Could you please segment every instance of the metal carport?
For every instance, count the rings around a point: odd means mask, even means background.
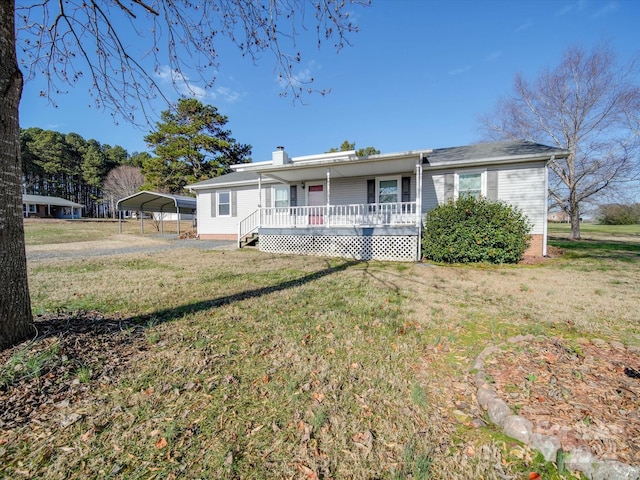
[[[173,213],[177,213],[177,234],[180,235],[180,214],[194,214],[196,211],[196,198],[183,196],[147,191],[142,191],[119,200],[116,208],[118,212],[119,224],[119,230],[122,234],[122,212],[127,211]],[[144,234],[144,224],[143,215],[140,215],[141,229]],[[163,234],[163,220],[161,217],[161,228]]]

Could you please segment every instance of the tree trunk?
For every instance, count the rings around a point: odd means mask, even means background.
[[[33,333],[32,318],[28,285],[23,223],[21,177],[20,144],[18,110],[22,89],[22,75],[17,65],[15,45],[15,6],[13,0],[0,0],[0,78],[0,277],[0,350],[19,342]]]
[[[581,240],[580,227],[580,215],[579,204],[575,197],[575,191],[571,191],[570,196],[569,204],[570,210],[569,214],[570,218],[571,230],[571,240]]]

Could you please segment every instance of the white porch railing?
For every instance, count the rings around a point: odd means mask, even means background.
[[[258,230],[260,226],[260,210],[258,209],[240,221],[238,225],[238,247],[241,247],[244,240]]]
[[[417,202],[400,202],[395,203],[360,204],[292,207],[276,207],[262,208],[262,215],[260,227],[304,227],[313,226],[322,227],[379,226],[419,225],[420,219],[417,215]]]

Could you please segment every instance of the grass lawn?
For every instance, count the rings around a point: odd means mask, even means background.
[[[30,218],[24,220],[25,236],[26,245],[41,245],[93,241],[111,238],[119,234],[119,224],[117,220],[111,219],[84,219],[66,220]],[[122,222],[122,234],[142,235],[140,220],[129,219]],[[155,225],[152,219],[144,219],[144,235],[150,235],[157,234],[160,227]],[[177,222],[166,220],[163,229],[165,234],[177,233]],[[181,221],[181,233],[192,229],[192,221]]]
[[[0,392],[13,392],[8,407],[27,404],[23,416],[0,423],[0,478],[360,478],[471,479],[528,478],[529,472],[540,472],[545,479],[578,477],[563,473],[491,425],[476,427],[470,420],[486,418],[475,402],[471,368],[481,350],[520,334],[598,338],[640,346],[637,311],[640,304],[640,242],[633,232],[613,242],[584,242],[565,255],[535,266],[443,266],[270,255],[253,250],[229,251],[183,250],[180,255],[156,254],[41,260],[29,264],[33,312],[42,315],[39,339],[0,354]],[[53,324],[77,325],[73,333],[46,334]],[[29,243],[48,236],[33,226]]]

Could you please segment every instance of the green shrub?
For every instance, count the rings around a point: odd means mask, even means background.
[[[516,263],[521,260],[530,243],[531,238],[529,233],[532,227],[528,219],[519,209],[504,202],[489,201],[483,198],[477,199],[470,196],[464,196],[455,201],[440,205],[426,215],[422,244],[423,257],[434,261],[450,263],[484,262],[497,263]]]
[[[602,225],[632,225],[640,223],[640,206],[639,202],[634,204],[609,204],[600,206],[598,210],[598,223]]]

